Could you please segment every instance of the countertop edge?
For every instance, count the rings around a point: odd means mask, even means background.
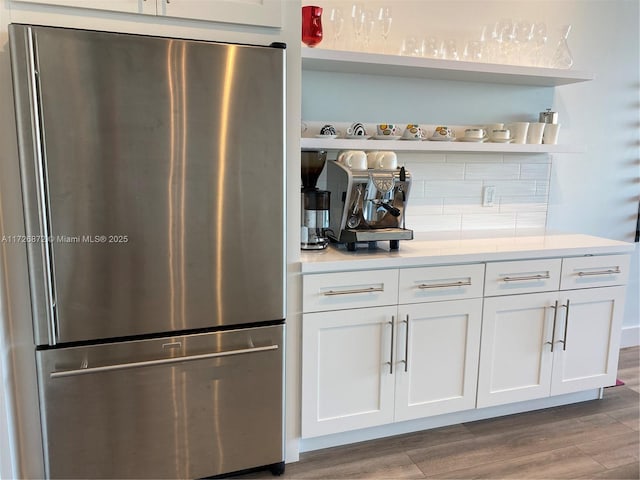
[[[635,245],[631,243],[584,235],[548,235],[524,238],[507,238],[463,240],[464,245],[459,245],[460,240],[451,240],[452,247],[443,246],[447,240],[429,241],[418,241],[403,250],[405,244],[401,241],[400,250],[395,252],[380,249],[374,252],[365,250],[351,252],[333,247],[326,251],[303,253],[301,260],[301,274],[307,274],[382,269],[403,268],[497,261],[521,260],[560,257],[570,257],[590,255],[626,254],[634,251]],[[439,253],[439,250],[458,250],[444,253]]]

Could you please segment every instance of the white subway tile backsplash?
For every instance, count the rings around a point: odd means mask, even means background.
[[[485,162],[502,163],[503,161],[503,155],[499,153],[446,153],[446,162],[451,163],[473,163],[478,162],[487,163]]]
[[[536,179],[545,180],[549,178],[550,174],[550,164],[535,164],[525,163],[520,165],[520,179]]]
[[[536,181],[532,180],[517,180],[509,181],[497,180],[490,183],[496,187],[496,195],[500,197],[505,196],[532,196],[536,195]],[[484,182],[487,184],[490,182]]]
[[[495,213],[498,209],[498,204],[496,203],[494,207],[483,207],[481,203],[482,199],[481,195],[473,197],[446,197],[443,201],[443,214],[450,214],[475,213]]]
[[[425,197],[431,197],[472,196],[480,194],[482,187],[482,181],[452,181],[448,180],[438,181],[428,179],[424,181]]]
[[[422,215],[412,216],[408,210],[407,215],[407,227],[419,232],[429,232],[452,231],[461,231],[461,215]]]
[[[420,164],[411,165],[411,168],[407,167],[412,175],[424,177],[425,180],[464,180],[465,174],[465,164],[463,163],[458,164],[454,163],[422,163]]]
[[[517,180],[520,176],[520,164],[488,163],[471,163],[466,166],[465,173],[465,179],[471,180],[480,179],[486,180],[491,179]]]
[[[406,216],[406,226],[417,232],[430,232],[463,231],[474,234],[483,230],[501,230],[508,233],[524,235],[528,232],[544,230],[546,222],[551,166],[551,157],[546,154],[453,153],[420,153],[400,152],[399,157],[400,164],[404,164],[412,176],[412,188]],[[493,207],[482,207],[483,186],[492,185],[497,188]]]
[[[544,229],[546,224],[547,213],[546,210],[543,212],[521,213],[517,213],[516,226],[517,229],[529,229],[540,228]]]
[[[507,213],[503,214],[499,213],[493,214],[462,214],[462,230],[511,230],[515,231],[516,225],[516,213]]]

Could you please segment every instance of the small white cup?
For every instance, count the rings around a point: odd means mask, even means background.
[[[513,139],[513,143],[520,144],[525,144],[526,142],[529,125],[529,122],[516,122],[506,125],[511,131]]]
[[[377,165],[377,155],[381,152],[377,151],[368,151],[366,155],[367,155],[367,160],[368,168],[371,169],[375,169]]]
[[[528,132],[527,137],[527,144],[541,144],[543,137],[543,133],[546,123],[534,122],[529,124]]]
[[[488,124],[484,126],[485,130],[490,137],[494,129],[495,130],[500,130],[504,129],[504,123],[494,123],[492,124]]]
[[[424,138],[424,133],[421,127],[417,124],[408,124],[405,129],[402,136],[404,139],[421,140]]]
[[[503,129],[493,129],[490,136],[491,140],[503,140],[505,141],[510,139],[511,137],[511,131],[508,129],[501,128]]]
[[[341,152],[338,156],[338,161],[344,165],[348,168],[354,170],[367,170],[367,157],[366,152],[355,150]]]
[[[471,128],[465,130],[465,136],[466,138],[477,139],[481,139],[485,137],[486,135],[484,128]]]
[[[379,169],[388,170],[397,169],[397,156],[395,152],[391,151],[379,151],[376,157],[375,168]]]
[[[376,127],[378,136],[397,136],[400,132],[400,126],[393,124],[378,124]]]
[[[560,124],[546,124],[544,129],[543,136],[542,140],[544,144],[558,144],[558,135],[560,127]]]

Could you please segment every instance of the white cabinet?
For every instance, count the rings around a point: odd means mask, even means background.
[[[393,323],[397,307],[392,306],[303,314],[302,393],[302,437],[311,437],[389,423],[393,421],[394,395],[394,376],[392,371]]]
[[[14,3],[28,3],[43,4],[67,7],[74,7],[90,9],[104,10],[131,13],[135,13],[156,15],[156,0],[13,0]]]
[[[280,28],[282,24],[282,0],[217,0],[213,1],[207,0],[12,0],[18,3],[29,3],[44,4],[67,7],[71,7],[153,15],[207,21]]]
[[[477,404],[479,408],[608,386],[615,383],[624,299],[624,286],[604,287],[600,285],[620,285],[625,283],[629,257],[624,255],[571,258],[562,260],[562,283],[565,287],[576,288],[581,278],[588,278],[594,288],[557,291],[557,286],[548,292],[528,294],[526,286],[520,284],[518,292],[525,294],[488,297],[484,303]],[[548,281],[547,277],[554,277],[557,265],[557,261],[549,260],[547,265],[537,265],[543,272],[529,272],[527,262],[510,262],[513,272],[505,273],[515,278],[524,270],[528,277],[537,276],[544,277],[528,287],[532,291],[537,291],[540,282]],[[487,265],[487,290],[491,284],[489,276],[498,266]]]
[[[476,388],[481,320],[482,298],[454,301],[447,301],[399,306],[397,341],[395,420],[400,421],[475,408]]]
[[[482,303],[483,264],[472,265],[382,270],[305,275],[303,282],[303,306],[302,403],[302,436],[306,438],[474,408],[475,404]]]

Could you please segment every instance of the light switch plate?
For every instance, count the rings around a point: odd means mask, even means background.
[[[494,186],[485,186],[483,190],[483,193],[482,206],[487,207],[495,206],[494,205],[495,198],[496,192],[496,187]]]

